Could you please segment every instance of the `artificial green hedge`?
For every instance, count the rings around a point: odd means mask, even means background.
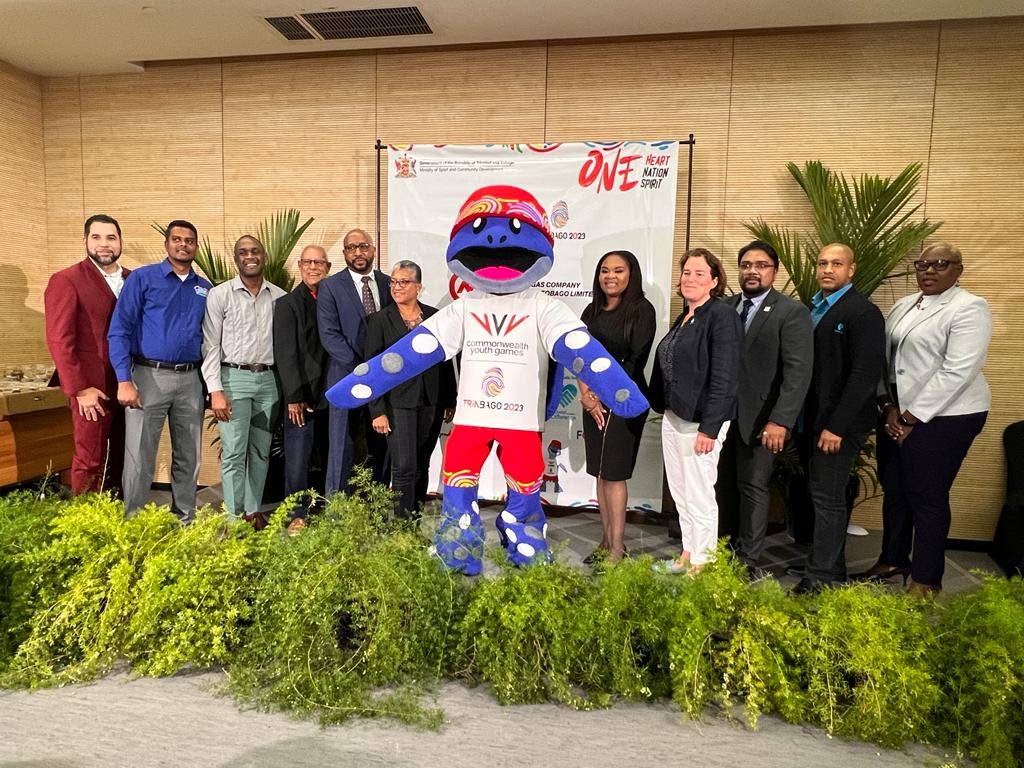
[[[520,570],[502,564],[496,577],[471,580],[448,574],[415,529],[386,521],[390,494],[364,480],[353,495],[338,495],[300,537],[286,537],[287,501],[261,533],[206,509],[184,529],[167,510],[152,507],[125,521],[119,504],[103,494],[67,500],[41,492],[18,491],[0,498],[0,686],[35,688],[96,678],[125,658],[139,675],[169,675],[184,667],[225,666],[231,691],[244,701],[337,722],[356,716],[385,716],[432,728],[443,718],[426,695],[444,678],[486,684],[501,703],[557,701],[576,708],[604,707],[617,698],[644,700],[671,697],[690,718],[714,711],[755,724],[762,712],[820,726],[834,734],[895,747],[910,740],[952,747],[986,767],[1013,768],[1024,754],[1024,582],[988,578],[976,591],[921,603],[870,585],[831,590],[814,597],[793,597],[772,580],[749,583],[745,572],[725,551],[694,580],[654,574],[646,557],[624,562],[593,576],[562,562]]]

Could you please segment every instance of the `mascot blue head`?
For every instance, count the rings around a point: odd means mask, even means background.
[[[460,209],[446,254],[449,270],[475,289],[491,293],[508,294],[525,290],[549,272],[553,264],[553,241],[546,213],[534,196],[521,188],[505,185],[496,185],[481,188],[472,193]]]

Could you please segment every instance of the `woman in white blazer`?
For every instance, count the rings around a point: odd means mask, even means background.
[[[876,565],[858,577],[874,580],[911,576],[910,592],[923,596],[941,589],[945,558],[945,544],[951,521],[949,492],[971,444],[984,425],[992,399],[982,372],[993,326],[987,302],[956,285],[964,267],[960,250],[941,242],[926,248],[914,265],[919,291],[896,302],[886,321],[887,367],[878,391],[882,415],[878,438],[878,472],[884,491],[882,552]]]

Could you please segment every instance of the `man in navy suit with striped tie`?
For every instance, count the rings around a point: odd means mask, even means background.
[[[366,316],[393,302],[390,293],[388,276],[373,267],[376,253],[371,236],[364,229],[353,229],[346,234],[343,241],[343,252],[347,268],[321,281],[317,301],[319,335],[329,357],[326,387],[328,389],[348,374],[363,361]],[[377,482],[387,482],[387,440],[369,427],[369,415],[366,407],[350,410],[340,409],[331,404],[329,418],[330,449],[325,483],[327,495],[346,489],[355,456],[355,437],[365,440],[367,458]]]

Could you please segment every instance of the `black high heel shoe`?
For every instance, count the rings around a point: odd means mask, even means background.
[[[878,562],[866,571],[851,575],[850,579],[856,581],[872,582],[877,583],[888,581],[897,576],[901,576],[903,585],[906,586],[910,573],[910,566],[901,567],[893,566]]]

